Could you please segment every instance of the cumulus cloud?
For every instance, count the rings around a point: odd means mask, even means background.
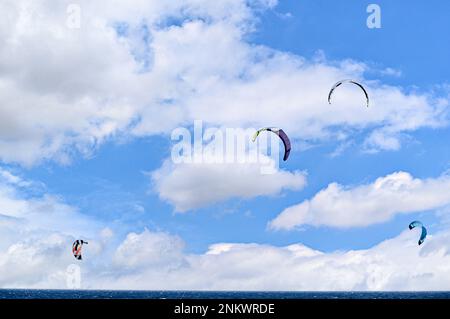
[[[184,242],[179,238],[165,233],[157,232],[151,232],[146,229],[146,230],[139,234],[135,233],[128,234],[125,240],[118,246],[113,259],[114,263],[118,267],[132,268],[157,266],[162,267],[170,267],[171,264],[177,263],[183,258],[182,251],[184,247]]]
[[[98,225],[90,218],[79,213],[77,209],[66,204],[57,196],[46,194],[40,197],[25,198],[21,198],[22,195],[7,187],[0,186],[0,218],[3,219],[9,231],[19,226],[20,230],[25,232],[30,231],[41,231],[43,232],[57,230],[63,233],[76,235],[84,235],[88,236],[94,232]],[[19,230],[17,233],[9,238],[4,238],[5,243],[21,235]]]
[[[225,290],[273,290],[278,291],[327,290],[446,290],[450,285],[450,266],[446,266],[450,260],[449,231],[429,236],[424,246],[417,247],[417,232],[407,230],[397,237],[385,241],[369,249],[326,253],[309,248],[299,243],[283,247],[255,244],[223,243],[213,244],[205,254],[185,255],[185,263],[170,269],[159,267],[128,269],[128,272],[116,277],[99,279],[96,284],[103,288],[110,289],[132,288],[136,289]],[[152,260],[154,254],[150,253],[148,259]],[[98,279],[91,278],[94,282]]]
[[[32,288],[37,284],[46,287],[63,284],[66,267],[72,262],[69,248],[72,242],[70,237],[55,233],[50,235],[24,239],[20,240],[15,243],[10,245],[7,249],[2,249],[2,253],[0,257],[0,267],[2,274],[0,277],[0,287],[21,287]]]
[[[268,224],[270,228],[276,230],[290,230],[305,224],[317,226],[323,225],[342,228],[351,227],[362,227],[387,221],[397,214],[404,214],[437,209],[450,204],[450,195],[442,190],[450,187],[450,177],[446,174],[436,178],[421,179],[415,178],[406,172],[398,172],[376,179],[373,183],[350,187],[346,187],[336,183],[332,183],[308,200],[287,208]]]
[[[66,268],[74,261],[71,251],[71,247],[74,240],[80,238],[88,239],[96,237],[102,238],[111,235],[111,230],[102,229],[103,225],[94,219],[79,212],[78,209],[67,204],[59,196],[46,193],[45,185],[24,178],[5,168],[0,168],[0,273],[0,287],[34,288],[36,284],[40,287],[52,287],[65,283],[66,275]],[[87,255],[94,258],[102,249],[98,243],[93,242]]]
[[[92,236],[100,232],[102,225],[95,220],[79,212],[78,209],[67,204],[58,195],[48,194],[45,189],[45,185],[31,181],[29,181],[2,168],[0,171],[0,222],[1,236],[0,247],[4,247],[23,238],[31,240],[35,234],[41,233],[43,237],[55,232],[64,236],[70,236],[73,238],[79,236]],[[6,179],[2,179],[1,176],[6,176]],[[38,185],[38,187],[33,187],[33,185]]]
[[[399,135],[394,133],[394,134],[380,130],[375,130],[366,138],[365,143],[365,147],[368,152],[376,152],[380,150],[393,150],[391,151],[399,150],[401,146]]]
[[[178,236],[165,232],[147,230],[128,233],[123,237],[104,225],[77,212],[75,208],[48,200],[42,196],[25,197],[13,182],[25,179],[10,173],[10,183],[1,182],[0,201],[1,212],[0,219],[0,286],[6,288],[53,288],[68,289],[67,283],[74,270],[79,269],[81,288],[92,289],[205,290],[448,290],[450,279],[450,234],[448,230],[430,234],[423,245],[417,246],[418,230],[406,231],[369,249],[331,252],[318,251],[297,242],[284,247],[253,243],[214,243],[203,253],[186,253],[184,241]],[[380,179],[373,184],[380,188],[403,190],[420,187],[427,189],[435,182],[416,180],[404,175],[404,180]],[[70,248],[75,236],[82,236],[90,240],[84,251],[84,261],[75,265]],[[45,213],[54,209],[50,219]]]
[[[405,92],[401,87],[386,86],[378,82],[364,80],[364,73],[369,67],[357,61],[306,60],[302,57],[249,43],[247,35],[254,30],[259,12],[273,8],[277,1],[222,0],[218,1],[172,1],[163,5],[160,1],[104,2],[80,1],[81,14],[80,29],[73,29],[66,26],[68,1],[61,1],[56,5],[49,1],[2,1],[0,10],[9,14],[0,23],[0,90],[0,159],[30,165],[45,159],[67,163],[75,152],[89,154],[105,141],[122,135],[143,136],[170,132],[173,128],[200,118],[211,124],[241,126],[269,124],[286,128],[292,136],[308,139],[327,139],[335,136],[336,126],[369,130],[382,125],[392,136],[424,127],[437,127],[447,124],[444,108],[449,100],[424,93]],[[335,94],[332,111],[325,98],[331,84],[340,78],[357,78],[367,85],[373,106],[365,110],[360,92],[343,87]],[[399,149],[399,142],[383,139],[376,135],[367,142],[372,148]]]
[[[130,233],[116,250],[115,258],[122,261],[118,264],[103,264],[99,267],[85,261],[82,266],[82,288],[101,289],[191,290],[265,290],[282,291],[379,290],[447,290],[450,285],[450,248],[449,243],[450,233],[446,231],[429,236],[423,246],[417,246],[418,232],[407,230],[396,237],[364,250],[339,251],[327,253],[315,250],[298,243],[283,247],[256,244],[222,243],[213,244],[204,254],[186,254],[181,249],[182,241],[173,235],[145,230],[141,233]],[[14,245],[0,257],[0,270],[14,268],[13,272],[14,276],[7,276],[3,270],[0,277],[3,286],[12,287],[20,286],[24,282],[35,287],[65,288],[65,278],[66,260],[59,255],[61,247],[58,243],[63,241],[56,236],[39,250],[40,245],[32,246],[21,244]],[[166,262],[169,255],[172,262]],[[24,263],[25,259],[33,262]]]
[[[267,174],[262,173],[267,166],[275,167],[275,161],[270,157],[260,154],[260,160],[252,162],[241,163],[237,162],[227,163],[185,163],[173,164],[170,160],[166,160],[162,167],[150,174],[154,187],[160,198],[172,204],[179,213],[235,198],[249,199],[259,196],[267,196],[280,194],[284,190],[301,190],[306,184],[306,173],[299,171],[291,172],[280,169],[274,169],[273,173]]]

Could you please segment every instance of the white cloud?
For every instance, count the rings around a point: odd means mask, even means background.
[[[0,167],[0,181],[6,184],[12,185],[16,187],[26,187],[31,188],[35,183],[25,180],[19,176],[14,174],[7,170]]]
[[[136,266],[127,268],[124,272],[104,272],[105,276],[90,276],[84,279],[84,284],[92,288],[113,289],[184,290],[271,290],[279,291],[326,290],[446,290],[450,285],[450,251],[448,231],[429,236],[422,246],[417,245],[418,232],[407,230],[395,238],[387,240],[367,250],[325,253],[311,249],[301,244],[279,247],[269,245],[226,243],[215,244],[204,254],[186,254],[182,256],[183,262],[168,267],[154,263],[160,259],[160,254],[156,256],[154,252],[160,249],[167,255],[166,247],[172,247],[172,253],[179,254],[179,246],[170,244],[174,241],[178,243],[178,238],[154,233],[158,238],[147,243],[151,248],[145,247],[149,233],[133,234],[133,243],[126,256],[132,259],[134,254],[141,260]],[[126,245],[121,245],[121,250],[125,249]],[[147,266],[141,268],[142,263]]]
[[[163,5],[160,1],[136,1],[125,3],[118,1],[80,1],[81,15],[80,29],[71,29],[66,26],[68,1],[61,1],[56,5],[50,2],[4,1],[0,6],[0,11],[9,13],[0,24],[0,39],[3,44],[0,50],[0,88],[3,92],[0,102],[0,158],[5,161],[31,165],[43,159],[55,159],[65,164],[76,150],[88,155],[96,146],[120,133],[129,134],[129,125],[139,119],[140,124],[133,132],[153,134],[167,131],[185,120],[180,105],[167,105],[166,101],[185,94],[184,79],[176,81],[186,73],[216,72],[211,63],[202,67],[186,52],[176,56],[169,56],[181,39],[186,38],[185,45],[193,47],[193,54],[208,46],[209,37],[203,44],[198,43],[200,34],[190,27],[197,25],[204,29],[218,30],[218,36],[229,30],[236,34],[241,26],[251,25],[254,13],[246,1],[225,0],[214,2],[198,0],[186,1],[172,1]],[[175,18],[187,23],[179,28],[164,25],[169,18]],[[164,31],[180,29],[179,38],[164,40]],[[266,8],[274,5],[274,1],[252,1],[252,7]],[[116,22],[127,26],[128,33],[120,36],[114,29]],[[150,72],[142,72],[143,60],[149,60]],[[176,63],[180,56],[189,57],[184,62]],[[227,65],[217,71],[221,73],[231,65]],[[197,19],[208,20],[203,25]],[[148,30],[148,36],[143,30],[145,26]]]
[[[317,226],[323,225],[335,227],[362,227],[387,221],[397,214],[403,214],[437,209],[450,204],[450,195],[443,190],[450,188],[450,176],[444,175],[437,178],[420,179],[412,177],[408,172],[398,172],[376,179],[373,183],[369,184],[350,187],[345,187],[336,183],[331,183],[312,198],[287,208],[269,223],[269,228],[277,230],[289,230],[305,224]]]
[[[46,193],[45,185],[28,180],[4,168],[0,168],[0,286],[6,288],[14,287],[19,288],[32,288],[37,286],[43,288],[58,287],[65,288],[66,268],[75,262],[71,249],[74,239],[95,239],[83,253],[87,259],[96,257],[103,252],[106,241],[113,236],[112,231],[93,218],[80,213],[76,208],[66,204],[59,196]]]
[[[297,243],[283,247],[253,243],[215,243],[204,253],[186,253],[184,240],[166,232],[146,230],[127,234],[124,239],[118,238],[115,232],[68,206],[43,197],[21,198],[22,193],[9,184],[1,184],[0,201],[1,212],[0,223],[0,286],[4,288],[52,288],[67,289],[68,267],[75,264],[81,268],[81,288],[94,289],[203,290],[449,290],[450,283],[450,234],[448,230],[430,234],[423,245],[417,246],[418,230],[407,230],[395,238],[387,240],[369,249],[331,252],[321,252]],[[413,180],[404,175],[404,179],[380,180],[375,183],[378,187],[399,190],[425,186],[428,182]],[[90,241],[84,248],[84,260],[76,263],[71,253],[71,244],[76,236],[82,236]],[[49,217],[46,211],[54,211]]]
[[[407,230],[397,237],[385,241],[369,249],[326,253],[314,250],[299,243],[283,247],[255,244],[222,243],[214,244],[204,254],[187,254],[182,251],[183,242],[177,237],[164,233],[145,231],[139,234],[132,233],[116,248],[115,264],[107,262],[97,265],[93,259],[106,259],[104,255],[86,257],[80,265],[82,270],[81,284],[83,288],[94,289],[198,290],[272,290],[277,291],[330,290],[447,290],[450,286],[450,235],[448,231],[430,235],[422,246],[417,245],[418,232]],[[0,258],[0,283],[2,287],[66,288],[66,267],[74,262],[66,250],[70,242],[62,236],[53,235],[39,240],[17,243],[2,251]]]
[[[394,134],[389,134],[388,132],[384,132],[380,130],[374,130],[365,141],[365,145],[368,152],[375,152],[379,150],[399,150],[401,146],[399,137]]]
[[[43,237],[56,231],[58,234],[75,237],[82,236],[92,236],[100,232],[101,225],[93,219],[80,213],[77,209],[67,204],[59,197],[55,195],[49,194],[42,190],[29,193],[30,185],[39,184],[32,181],[28,181],[19,176],[12,174],[10,171],[0,168],[0,174],[9,178],[5,181],[0,180],[0,225],[2,236],[0,243],[0,247],[4,247],[19,240],[24,236],[27,238],[30,234],[41,233]],[[45,188],[41,184],[41,188]]]
[[[276,195],[285,190],[301,190],[306,184],[306,177],[304,172],[297,171],[293,172],[277,169],[271,174],[262,174],[262,170],[267,166],[274,167],[275,163],[271,158],[260,154],[260,158],[264,157],[264,161],[260,161],[241,163],[186,163],[174,164],[167,159],[161,168],[151,173],[154,189],[158,194],[160,198],[174,205],[176,211],[183,212],[234,198],[241,198],[248,199],[260,196]]]
[[[32,288],[34,285],[39,284],[46,287],[61,283],[65,280],[64,273],[66,266],[73,262],[70,250],[72,240],[70,237],[57,234],[52,234],[47,236],[43,235],[37,238],[32,238],[22,239],[11,245],[6,249],[2,249],[2,253],[0,257],[0,269],[2,273],[0,276],[0,286],[5,288],[20,287]]]
[[[323,59],[308,61],[301,57],[248,43],[247,36],[254,28],[259,11],[275,7],[277,1],[255,1],[233,0],[209,1],[199,0],[162,2],[138,0],[131,2],[80,1],[82,17],[80,30],[66,27],[68,1],[53,2],[2,1],[0,11],[9,13],[0,24],[0,40],[3,44],[0,50],[0,159],[30,165],[46,159],[68,162],[75,151],[87,155],[107,139],[113,139],[119,135],[150,135],[170,132],[174,127],[199,119],[213,124],[239,126],[282,126],[293,136],[305,139],[326,139],[335,135],[336,126],[358,129],[370,129],[381,126],[393,136],[420,128],[446,125],[446,113],[442,110],[448,103],[447,98],[439,99],[431,94],[405,93],[403,89],[365,80],[364,72],[369,67],[356,61],[329,62]],[[369,109],[364,108],[361,92],[343,87],[335,94],[332,107],[325,102],[329,87],[337,80],[348,77],[360,79],[368,88],[372,103]],[[370,138],[370,146],[398,150],[399,142]],[[126,30],[119,34],[113,27],[119,24]]]
[[[381,74],[387,76],[400,77],[402,76],[402,72],[399,70],[397,70],[389,67],[385,69],[380,71]]]
[[[180,238],[164,233],[156,233],[145,230],[141,234],[133,233],[128,234],[126,238],[118,247],[113,259],[114,263],[117,267],[130,268],[135,268],[157,266],[164,268],[178,263],[183,258],[182,251],[184,247],[184,243]]]

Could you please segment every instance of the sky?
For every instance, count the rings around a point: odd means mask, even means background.
[[[289,290],[450,290],[450,196],[446,190],[450,185],[449,117],[450,97],[449,69],[450,43],[445,42],[450,4],[442,0],[424,1],[220,0],[156,1],[39,1],[3,1],[0,5],[0,197],[0,288],[67,288],[73,265],[81,278],[76,288],[97,289]],[[273,173],[263,175],[261,162],[199,163],[175,163],[172,153],[177,144],[173,133],[180,129],[192,135],[199,120],[206,129],[225,133],[227,129],[254,129],[270,126],[283,128],[292,140],[292,150],[288,161],[281,161],[282,149],[269,155],[263,148],[258,155],[276,167]],[[366,86],[371,102],[367,109],[362,92],[351,84],[338,87],[329,106],[326,97],[333,83],[351,77]],[[424,244],[417,246],[419,231],[407,229],[412,220],[421,220],[429,234]],[[74,239],[88,240],[81,263],[70,254]],[[373,4],[379,9],[380,28],[369,28],[367,22],[373,13],[367,6]],[[250,146],[241,152],[251,154]]]

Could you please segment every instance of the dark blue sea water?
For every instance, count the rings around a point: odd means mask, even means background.
[[[225,292],[201,291],[118,291],[96,290],[40,290],[18,289],[0,289],[0,299],[450,299],[450,292],[237,292],[229,291]]]

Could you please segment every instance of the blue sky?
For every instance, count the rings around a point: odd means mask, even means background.
[[[402,231],[407,225],[410,219],[419,218],[430,224],[435,222],[434,218],[420,213],[415,216],[402,216],[388,222],[361,229],[339,230],[322,227],[309,227],[303,231],[288,233],[274,233],[266,230],[267,220],[272,218],[285,206],[310,197],[329,183],[335,181],[344,184],[356,184],[369,181],[398,170],[405,170],[418,177],[436,177],[448,168],[450,155],[445,143],[437,142],[450,132],[425,129],[413,134],[414,141],[407,144],[401,151],[372,154],[362,154],[356,145],[337,157],[329,157],[336,146],[332,141],[302,152],[295,152],[285,168],[307,170],[310,176],[307,188],[299,192],[289,192],[274,198],[257,198],[249,201],[233,200],[196,211],[191,214],[174,214],[171,206],[163,203],[151,191],[150,182],[143,173],[157,169],[169,152],[172,141],[163,137],[149,137],[122,143],[111,142],[101,146],[90,159],[77,158],[69,166],[47,163],[27,171],[26,176],[43,181],[53,193],[61,194],[71,204],[81,207],[84,212],[106,220],[124,219],[128,231],[145,227],[162,229],[178,234],[187,241],[189,251],[197,252],[204,251],[212,242],[252,242],[285,245],[299,241],[321,250],[352,249],[367,248]],[[358,1],[346,4],[323,1],[283,1],[275,8],[263,14],[255,33],[250,35],[251,43],[261,44],[306,57],[313,57],[320,49],[331,61],[349,58],[374,64],[378,68],[393,68],[402,72],[401,77],[387,77],[386,82],[406,86],[417,86],[422,89],[441,84],[449,75],[448,64],[443,60],[450,55],[450,45],[437,36],[432,38],[428,34],[439,34],[450,23],[445,17],[445,9],[418,1],[413,4],[403,1],[378,3],[382,9],[382,29],[367,29],[366,24],[367,14],[365,9],[370,2]],[[134,204],[143,207],[145,212],[133,210]],[[246,212],[252,212],[251,217],[246,216]],[[289,17],[281,17],[289,12]]]
[[[369,29],[366,25],[368,1],[262,1],[260,10],[241,0],[236,7],[224,0],[224,8],[219,15],[213,5],[185,5],[190,9],[163,8],[148,2],[148,6],[111,9],[101,17],[107,27],[86,36],[83,28],[67,37],[67,44],[47,39],[46,27],[28,37],[17,32],[20,45],[33,47],[35,37],[45,39],[43,52],[54,56],[55,63],[47,63],[22,77],[14,66],[37,61],[20,55],[12,64],[12,72],[5,67],[1,77],[19,83],[10,92],[26,93],[24,111],[30,102],[46,112],[32,111],[29,116],[35,123],[17,120],[18,133],[0,130],[1,169],[25,180],[44,185],[38,191],[17,187],[15,200],[53,196],[76,212],[77,216],[112,231],[118,251],[113,259],[117,263],[133,232],[143,237],[162,233],[182,239],[185,247],[182,253],[202,255],[213,245],[223,243],[255,244],[277,247],[299,244],[324,253],[369,249],[402,234],[412,220],[418,219],[428,226],[429,234],[438,236],[447,227],[440,210],[445,211],[450,202],[425,198],[422,211],[403,203],[381,220],[368,218],[366,225],[352,223],[352,207],[344,213],[348,223],[339,228],[331,215],[329,224],[311,211],[303,223],[270,227],[288,208],[311,201],[332,183],[341,185],[341,197],[347,192],[360,197],[359,187],[375,184],[376,179],[398,179],[396,172],[406,172],[420,183],[446,183],[445,174],[450,167],[448,112],[449,102],[450,44],[447,40],[449,3],[445,1],[376,1],[381,9],[381,29]],[[163,188],[172,185],[165,177],[157,181],[152,174],[161,171],[169,159],[174,142],[170,138],[171,130],[180,126],[190,128],[203,109],[208,111],[203,117],[208,126],[282,126],[293,139],[293,151],[289,160],[280,164],[279,174],[286,173],[288,181],[269,193],[255,193],[249,198],[239,193],[179,213],[174,207],[181,202],[175,197],[164,198]],[[367,83],[369,94],[374,101],[369,110],[353,108],[354,99],[330,105],[305,95],[306,107],[326,108],[326,113],[308,115],[284,105],[286,101],[303,105],[302,95],[308,92],[326,92],[340,75],[351,75]],[[171,167],[163,173],[172,178],[187,176],[193,184],[198,176],[186,168]],[[265,100],[260,117],[249,119],[240,111],[254,108],[258,115],[260,100]],[[50,90],[35,84],[42,70],[47,71]],[[50,74],[70,74],[80,72],[61,85]],[[88,20],[96,16],[95,8],[83,3],[81,8]],[[299,179],[295,172],[304,172],[307,184],[300,187],[288,186]],[[90,228],[85,232],[78,229],[67,236],[95,237]],[[262,83],[272,75],[281,82],[268,89]],[[33,11],[65,12],[49,6],[36,6]],[[86,56],[81,58],[74,44],[86,47]],[[4,108],[10,123],[15,123],[16,115]],[[117,33],[111,39],[106,31],[115,24]],[[354,97],[360,92],[347,88],[346,96]],[[298,65],[302,58],[315,72]],[[217,183],[227,183],[226,176],[218,174]],[[74,61],[72,68],[63,64],[65,58]],[[253,26],[253,32],[238,31],[243,27]],[[307,123],[320,125],[317,131],[309,128]],[[12,151],[11,140],[16,141],[17,154]],[[5,31],[14,35],[19,28]],[[303,91],[302,85],[315,82]],[[416,184],[408,179],[408,189]],[[241,73],[250,78],[243,82]],[[393,102],[383,105],[390,96]],[[189,196],[208,197],[200,193]],[[373,191],[367,191],[368,202]],[[67,117],[60,110],[71,112]],[[290,83],[283,93],[284,83]],[[41,219],[49,218],[42,212]]]
[[[320,49],[331,59],[341,59],[350,58],[369,62],[382,67],[390,67],[400,70],[404,76],[397,78],[385,80],[407,86],[417,85],[423,89],[433,85],[444,83],[448,80],[449,66],[446,62],[450,46],[445,40],[444,30],[448,29],[450,23],[447,18],[448,3],[441,1],[379,1],[375,2],[367,1],[332,2],[319,0],[320,1],[281,1],[276,9],[265,14],[253,41],[269,45],[275,48],[292,52],[304,56],[311,57]],[[372,3],[378,4],[382,10],[382,29],[370,29],[366,27],[366,7]],[[282,19],[279,15],[291,13],[292,17]]]
[[[253,242],[286,245],[300,240],[318,249],[326,250],[366,248],[403,230],[413,216],[403,216],[383,224],[361,229],[339,230],[319,227],[286,234],[266,231],[266,223],[283,207],[311,196],[332,181],[344,184],[357,184],[399,170],[406,170],[418,177],[435,176],[448,169],[450,155],[445,144],[433,142],[443,138],[446,130],[417,132],[416,142],[412,142],[399,152],[385,152],[377,154],[361,154],[357,147],[349,149],[336,158],[329,158],[337,144],[332,141],[303,152],[295,152],[286,167],[290,169],[300,168],[308,171],[311,177],[305,190],[298,192],[290,192],[274,198],[259,198],[248,201],[233,200],[185,215],[174,214],[171,206],[163,203],[151,191],[150,182],[143,173],[157,169],[168,154],[172,142],[164,137],[149,137],[122,143],[111,142],[101,146],[91,158],[77,158],[69,166],[47,163],[29,170],[25,176],[45,182],[51,192],[63,195],[71,205],[79,206],[86,213],[108,221],[123,220],[128,230],[138,230],[143,227],[158,228],[178,234],[187,240],[189,250],[197,252],[205,250],[212,242]],[[410,5],[405,1],[379,3],[382,9],[382,29],[367,29],[366,24],[367,14],[365,10],[369,2],[354,1],[345,5],[326,1],[283,1],[273,10],[263,14],[254,34],[250,35],[251,42],[264,45],[306,57],[313,57],[320,49],[331,61],[349,58],[374,64],[379,68],[388,67],[400,70],[403,74],[398,78],[387,78],[387,82],[408,87],[416,85],[422,88],[441,84],[449,75],[448,64],[443,60],[450,55],[450,44],[437,37],[430,37],[429,34],[439,34],[449,23],[445,16],[445,10],[419,2]],[[429,223],[434,222],[434,217],[417,215]],[[133,205],[142,206],[146,212],[137,212]],[[245,212],[252,212],[251,218],[246,216]],[[289,13],[289,18],[280,16]]]

